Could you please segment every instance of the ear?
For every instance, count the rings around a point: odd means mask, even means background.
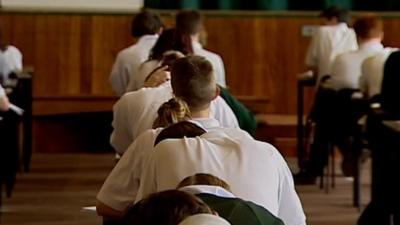
[[[212,99],[215,100],[220,94],[220,88],[217,84],[216,86],[216,89],[214,98]]]

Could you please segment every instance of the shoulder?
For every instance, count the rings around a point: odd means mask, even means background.
[[[7,51],[13,54],[22,55],[22,54],[19,49],[12,45],[8,45],[10,46],[7,46]]]

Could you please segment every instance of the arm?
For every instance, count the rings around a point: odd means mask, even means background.
[[[129,128],[128,122],[127,115],[129,112],[128,108],[129,100],[126,95],[121,97],[118,101],[113,107],[113,119],[112,123],[113,131],[110,137],[110,143],[117,153],[122,155],[133,141],[132,132]]]
[[[110,207],[98,200],[96,202],[96,210],[98,215],[111,219],[115,219],[116,220],[120,219],[124,216],[125,212],[126,211],[119,211],[114,209]]]
[[[130,68],[129,68],[125,65],[122,53],[119,53],[113,65],[111,73],[109,79],[112,87],[115,92],[118,96],[122,96],[125,92],[127,86],[129,82],[130,74]]]
[[[8,98],[5,93],[4,89],[0,86],[0,111],[8,111],[9,109],[9,102]]]

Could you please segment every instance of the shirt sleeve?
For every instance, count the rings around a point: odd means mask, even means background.
[[[128,108],[127,110],[128,105],[126,102],[126,97],[122,96],[114,106],[113,109],[113,119],[112,123],[113,131],[110,137],[110,143],[117,153],[121,154],[122,155],[127,149],[132,142],[133,142],[132,133],[127,124],[128,118],[127,120]]]
[[[292,174],[286,162],[281,155],[277,151],[277,162],[281,164],[277,166],[280,170],[280,183],[278,200],[279,202],[279,206],[278,217],[283,220],[284,224],[289,225],[306,225],[306,218],[299,198],[296,192],[295,188]]]
[[[368,97],[369,96],[368,89],[367,77],[368,63],[372,58],[372,57],[365,59],[364,62],[362,64],[361,71],[361,75],[359,79],[359,86],[362,93]]]
[[[239,124],[237,119],[235,115],[232,110],[222,97],[218,96],[216,99],[211,102],[211,114],[214,119],[218,120],[221,126],[221,127],[228,128],[239,128]]]
[[[318,43],[320,34],[320,30],[318,27],[317,29],[311,38],[310,44],[307,51],[306,55],[305,64],[308,66],[314,67],[318,66]]]
[[[124,61],[124,57],[122,53],[122,52],[118,54],[118,55],[115,62],[114,62],[110,76],[110,82],[113,89],[118,96],[122,96],[124,94],[127,87],[129,83],[131,71],[130,64],[125,64]]]
[[[137,202],[144,198],[150,194],[158,191],[157,180],[157,164],[156,155],[158,155],[153,153],[149,155],[145,164],[146,164],[144,171],[141,175],[140,180],[141,181],[140,185],[135,202]]]
[[[222,58],[218,55],[216,55],[217,61],[216,59],[217,65],[215,70],[217,77],[216,75],[216,80],[217,84],[218,84],[223,87],[226,88],[226,80],[224,64]]]
[[[1,85],[0,86],[0,98],[2,98],[6,95],[5,92],[5,91]]]

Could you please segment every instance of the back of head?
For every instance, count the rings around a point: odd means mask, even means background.
[[[203,57],[199,56],[187,56],[187,57],[176,60],[172,67],[171,74],[171,83],[173,91],[175,96],[180,98],[184,100],[188,105],[191,112],[195,112],[206,109],[209,107],[211,101],[216,97],[217,93],[217,87],[214,74],[213,68],[210,62]]]
[[[199,33],[200,33],[203,28],[203,19],[201,15],[198,11],[192,10],[182,10],[176,15],[176,19],[175,24],[176,29],[185,34],[191,35],[195,35]]]
[[[159,15],[155,13],[151,12],[147,10],[143,10],[143,11],[136,15],[132,21],[131,28],[131,35],[136,38],[138,38],[145,35],[151,35],[159,33],[160,31],[164,26],[164,25]]]
[[[371,14],[359,18],[354,22],[353,27],[356,33],[358,38],[362,40],[366,40],[374,38],[382,38],[383,34],[383,23],[381,19],[377,16],[373,14]]]
[[[203,185],[218,186],[223,188],[226,190],[230,191],[230,186],[223,180],[213,175],[209,174],[201,173],[197,173],[197,174],[190,176],[189,176],[184,179],[178,184],[177,189],[187,186],[194,185]]]
[[[327,19],[329,21],[335,19],[336,19],[338,23],[344,23],[348,24],[350,20],[350,16],[347,10],[337,6],[333,6],[326,9],[321,12],[320,17],[323,18]]]
[[[152,60],[162,60],[164,53],[171,50],[178,51],[185,55],[193,53],[192,43],[191,40],[190,36],[177,31],[176,29],[172,28],[171,29],[167,29],[161,34],[156,43],[152,49],[150,53],[149,59]]]
[[[210,208],[201,200],[195,196],[178,190],[169,190],[152,194],[135,204],[127,213],[124,219],[127,225],[176,225],[189,216],[197,214],[211,214],[212,212]]]
[[[207,132],[204,129],[193,123],[188,121],[182,121],[177,123],[176,123],[169,126],[161,131],[157,137],[155,141],[154,146],[155,146],[160,142],[167,139],[179,139],[185,137],[191,138],[192,137],[197,137]]]
[[[160,107],[157,112],[158,115],[156,119],[153,124],[153,129],[161,127],[166,127],[173,124],[177,123],[181,121],[185,121],[191,119],[190,112],[190,111],[186,103],[182,100],[178,98],[172,98],[167,102],[163,103]]]

